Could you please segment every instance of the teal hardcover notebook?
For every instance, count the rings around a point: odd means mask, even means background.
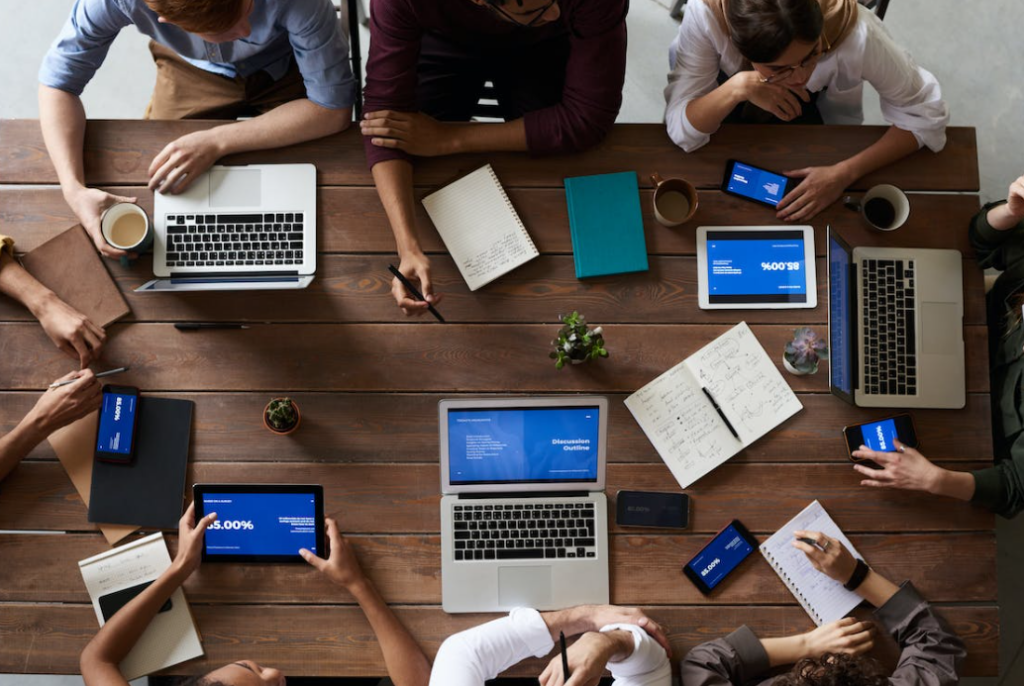
[[[649,268],[636,172],[617,173],[565,178],[565,186],[576,274],[578,278],[644,271]]]

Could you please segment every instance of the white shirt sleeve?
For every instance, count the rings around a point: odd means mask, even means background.
[[[699,131],[687,119],[686,110],[690,102],[711,92],[718,87],[717,79],[720,69],[720,53],[710,32],[721,29],[710,24],[716,20],[701,0],[695,0],[688,3],[677,37],[670,48],[671,71],[668,76],[668,84],[664,91],[666,102],[665,122],[668,134],[674,143],[688,153],[710,142],[711,133]]]
[[[664,649],[648,634],[639,626],[628,624],[615,624],[602,627],[599,631],[604,632],[616,630],[629,631],[634,637],[634,650],[630,656],[620,661],[611,661],[607,665],[615,680],[615,686],[671,686],[671,665]]]
[[[499,673],[531,656],[542,657],[550,653],[554,645],[547,626],[536,609],[516,608],[508,616],[453,635],[443,642],[435,658],[430,679],[430,686],[483,686],[485,681],[497,677]]]

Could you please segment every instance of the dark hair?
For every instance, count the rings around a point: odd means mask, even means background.
[[[229,686],[215,679],[211,679],[205,674],[185,678],[179,681],[176,686]]]
[[[826,653],[818,658],[805,658],[799,661],[790,672],[780,676],[773,682],[773,686],[887,686],[889,682],[878,662],[869,657],[858,657],[842,654]]]
[[[227,30],[240,21],[247,6],[244,0],[146,0],[147,6],[159,16],[191,33],[220,33]]]
[[[823,27],[823,17],[819,0],[728,0],[726,4],[726,15],[732,41],[746,59],[756,63],[771,63],[795,40],[810,43],[819,40]]]

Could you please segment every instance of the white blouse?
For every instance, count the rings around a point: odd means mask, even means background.
[[[863,81],[870,83],[879,92],[883,117],[890,123],[913,134],[920,145],[937,152],[944,148],[949,114],[938,82],[933,74],[917,65],[910,54],[898,45],[874,13],[860,5],[857,23],[840,45],[821,58],[806,85],[807,91],[816,92],[827,89],[816,102],[825,124],[863,124]],[[718,88],[717,78],[720,71],[731,76],[740,70],[745,60],[703,0],[689,0],[678,35],[669,50],[671,72],[664,93],[667,104],[665,119],[669,137],[688,153],[708,143],[711,135],[697,130],[685,116],[688,103]]]

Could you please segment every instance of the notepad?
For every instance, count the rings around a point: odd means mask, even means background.
[[[203,655],[204,653],[193,618],[182,589],[178,587],[171,596],[171,610],[157,614],[142,633],[133,648],[120,664],[120,668],[126,679],[131,680]],[[162,533],[157,533],[78,562],[100,626],[105,624],[99,602],[101,596],[156,579],[171,566],[171,560]]]
[[[857,558],[861,556],[825,510],[819,501],[815,500],[760,546],[760,551],[778,575],[818,626],[844,617],[862,602],[861,596],[845,589],[841,583],[814,569],[805,553],[793,546],[794,530],[819,531],[832,538],[837,539]]]
[[[576,277],[581,278],[645,271],[649,268],[636,172],[616,173],[566,178],[564,182],[573,249]]]
[[[742,322],[627,398],[625,404],[681,486],[686,488],[800,410],[802,405],[745,322]],[[739,436],[734,436],[701,388],[707,389]]]
[[[423,204],[470,290],[474,291],[538,256],[539,252],[507,196],[492,167],[488,164],[422,199]]]

